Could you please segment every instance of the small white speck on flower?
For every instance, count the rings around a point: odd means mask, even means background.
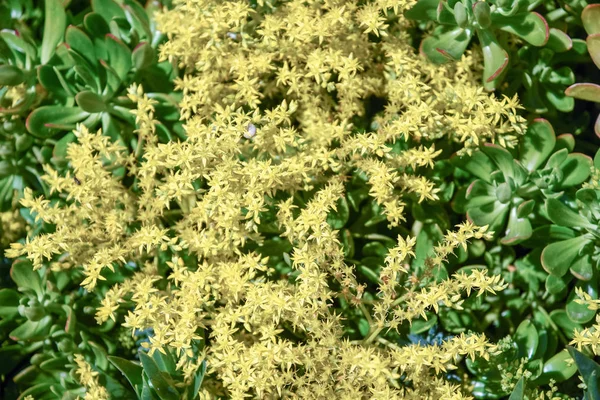
[[[250,123],[247,128],[247,131],[243,134],[244,138],[249,139],[253,138],[256,134],[256,126],[251,123]]]

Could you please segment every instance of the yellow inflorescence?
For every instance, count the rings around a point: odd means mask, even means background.
[[[417,171],[431,167],[440,153],[431,142],[448,140],[462,144],[465,152],[487,141],[510,147],[524,130],[524,121],[516,115],[517,99],[497,99],[479,90],[471,56],[452,66],[432,66],[414,52],[404,31],[407,23],[401,15],[413,1],[375,1],[363,6],[354,1],[257,1],[260,13],[242,1],[177,0],[174,9],[157,15],[159,27],[170,38],[161,48],[161,57],[175,63],[186,72],[176,85],[183,93],[181,113],[188,139],[159,144],[155,134],[155,105],[140,86],[130,88],[129,98],[136,103],[137,147],[132,154],[99,132],[88,132],[82,125],[76,131],[78,142],[67,149],[72,171],[63,176],[47,166],[45,182],[66,201],[56,205],[27,191],[21,203],[55,228],[55,232],[34,237],[6,252],[9,257],[27,256],[37,268],[61,254],[61,268],[83,268],[83,288],[94,291],[106,270],[121,269],[126,262],[135,263],[137,273],[109,289],[95,317],[99,324],[126,312],[120,306],[131,301],[122,325],[134,332],[153,329],[146,347],[152,352],[173,348],[179,358],[178,366],[190,380],[198,361],[191,348],[194,341],[210,339],[204,350],[209,369],[204,394],[224,393],[233,398],[431,399],[463,399],[461,388],[443,380],[441,375],[463,357],[487,356],[496,349],[483,335],[461,335],[438,345],[398,347],[378,335],[443,307],[461,308],[464,295],[492,293],[505,287],[501,279],[482,270],[456,274],[435,284],[411,279],[410,263],[416,239],[400,236],[381,271],[378,296],[367,305],[363,301],[364,286],[356,281],[354,266],[346,264],[338,233],[326,220],[345,193],[345,178],[356,170],[366,174],[372,198],[382,207],[390,225],[402,224],[408,196],[420,203],[438,199],[438,187]],[[268,210],[277,215],[274,224],[293,247],[287,259],[297,275],[294,282],[272,279],[267,259],[245,247],[265,241],[260,229]],[[486,228],[466,223],[447,233],[428,261],[430,268],[442,265],[457,247],[465,247],[470,239],[489,238]],[[362,309],[371,326],[365,341],[351,342],[344,338],[343,321],[330,306],[339,297]],[[370,127],[355,127],[352,120],[367,113],[364,100],[370,96],[386,99]],[[79,360],[79,374],[91,397],[97,390],[92,372]],[[306,206],[298,207],[293,195],[315,189]],[[123,167],[135,183],[126,185],[113,171]],[[406,151],[391,151],[390,143],[405,141]],[[176,255],[160,266],[159,254],[166,251]],[[198,265],[185,264],[182,254],[194,255]],[[158,267],[169,269],[166,286]],[[174,214],[176,222],[164,222]]]

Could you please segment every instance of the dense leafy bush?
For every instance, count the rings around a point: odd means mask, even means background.
[[[596,100],[598,73],[599,5],[576,2],[388,0],[364,1],[207,0],[139,3],[133,0],[47,1],[42,3],[13,1],[0,5],[0,191],[2,260],[0,282],[0,397],[10,399],[186,399],[207,398],[464,399],[600,399],[600,366],[592,359],[600,352],[599,285],[600,163],[594,105],[573,99]]]

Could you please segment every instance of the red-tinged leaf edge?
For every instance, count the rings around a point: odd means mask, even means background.
[[[492,82],[495,79],[505,70],[507,66],[509,61],[509,57],[507,52],[504,49],[505,60],[504,58],[504,63],[499,67],[497,71],[492,74],[486,81],[488,83]]]

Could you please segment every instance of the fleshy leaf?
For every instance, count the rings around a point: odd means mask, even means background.
[[[556,354],[544,363],[543,372],[544,384],[552,380],[558,383],[565,381],[573,376],[577,371],[577,366],[572,362],[572,358],[566,349],[563,349],[562,351]]]
[[[113,356],[107,356],[108,360],[125,376],[134,389],[137,394],[141,396],[141,391],[143,384],[143,369],[140,365],[119,357]]]
[[[26,121],[26,125],[27,129],[31,134],[40,138],[45,138],[52,137],[60,131],[64,126],[75,127],[75,124],[84,120],[90,114],[77,107],[53,106],[43,106],[34,110],[28,117]]]
[[[588,220],[565,205],[564,203],[557,199],[553,198],[546,199],[546,211],[549,219],[555,224],[568,227],[594,228],[595,226],[591,224]]]
[[[532,231],[532,227],[529,219],[525,218],[518,217],[517,212],[517,207],[512,207],[509,216],[507,227],[505,233],[505,237],[501,239],[501,243],[508,245],[514,245],[519,243],[531,237]]]
[[[587,180],[591,172],[591,168],[593,164],[591,157],[580,153],[570,153],[567,157],[560,165],[560,170],[562,171],[563,175],[560,185],[561,188],[565,188],[575,186],[580,184]]]
[[[62,41],[66,26],[66,14],[61,1],[59,0],[45,0],[45,14],[43,37],[40,56],[42,64],[46,64],[52,57],[58,44]]]
[[[591,83],[577,83],[572,85],[566,89],[565,94],[578,99],[600,103],[600,85]]]
[[[581,17],[584,27],[589,36],[591,35],[600,33],[600,4],[590,4],[584,8]]]
[[[484,83],[490,84],[502,74],[506,68],[509,60],[508,53],[500,46],[492,32],[485,30],[478,29],[477,32],[481,44],[484,60],[484,70],[483,77]]]
[[[531,359],[535,353],[539,343],[538,332],[534,324],[530,320],[526,320],[521,322],[516,331],[513,338],[516,343],[518,348],[518,352],[517,356],[520,358],[525,357]]]
[[[592,59],[598,68],[600,68],[600,33],[594,33],[596,34],[589,35],[586,40],[588,51]]]
[[[82,91],[75,96],[76,104],[84,111],[90,113],[97,113],[102,112],[107,110],[107,107],[102,98],[98,95],[90,91]]]
[[[574,300],[578,299],[575,289],[573,289],[568,297],[566,307],[565,307],[568,317],[574,322],[582,324],[585,324],[593,319],[596,313],[596,310],[590,310],[587,304],[579,304]],[[585,282],[580,281],[576,284],[576,288],[581,288],[586,293],[591,296],[592,299],[598,299],[598,292],[596,279]]]
[[[435,31],[433,35],[428,37],[422,41],[420,49],[421,54],[425,54],[432,62],[442,64],[451,61],[459,60],[466,49],[472,37],[472,30],[458,27],[451,29],[444,27],[440,27],[441,29]]]
[[[556,139],[553,127],[547,120],[539,118],[533,121],[529,126],[520,146],[520,160],[522,165],[530,172],[534,171],[551,155],[556,143]]]
[[[569,239],[552,243],[546,246],[542,252],[541,259],[543,268],[549,273],[556,276],[561,277],[566,274],[574,260],[579,256],[579,253],[584,246],[588,244],[590,240],[584,236],[579,236],[572,239]]]
[[[549,48],[556,52],[564,52],[570,50],[573,46],[573,42],[571,38],[564,32],[558,29],[554,28],[550,28],[549,33],[549,37],[547,45]]]
[[[42,281],[38,272],[33,270],[32,261],[19,259],[19,260],[14,261],[10,271],[10,276],[19,288],[26,288],[31,289],[39,296],[43,296]]]
[[[531,12],[526,14],[502,19],[500,29],[518,36],[534,46],[544,46],[548,41],[550,33],[548,23],[541,15],[536,12]]]
[[[25,81],[25,76],[21,70],[21,69],[15,66],[6,64],[7,65],[0,65],[0,86],[16,86]]]

